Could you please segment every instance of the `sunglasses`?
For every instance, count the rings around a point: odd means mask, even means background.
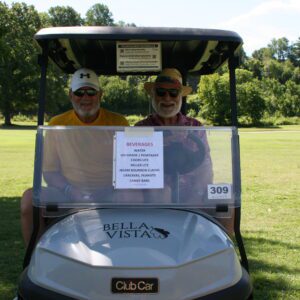
[[[88,96],[95,96],[97,93],[97,91],[93,89],[79,89],[75,91],[72,93],[78,97],[83,97],[85,93]]]
[[[178,96],[180,92],[180,90],[178,89],[170,89],[160,88],[156,88],[155,91],[156,95],[160,97],[164,97],[168,92],[169,96],[174,98]]]

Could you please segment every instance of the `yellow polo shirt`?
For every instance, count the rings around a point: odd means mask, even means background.
[[[67,112],[50,119],[49,126],[85,126],[86,129],[72,130],[62,130],[48,131],[45,137],[43,172],[58,172],[64,176],[70,184],[85,189],[92,190],[106,186],[112,186],[113,143],[114,131],[88,130],[87,125],[92,126],[128,126],[128,122],[124,117],[120,115],[101,108],[99,116],[94,122],[86,124],[79,119],[73,110]]]
[[[129,126],[129,124],[125,117],[121,115],[107,110],[103,108],[100,108],[100,112],[97,119],[94,122],[90,123],[85,123],[80,120],[77,116],[73,109],[61,114],[54,117],[50,120],[48,125],[51,126],[106,126]]]

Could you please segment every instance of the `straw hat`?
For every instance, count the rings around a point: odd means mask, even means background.
[[[169,84],[177,87],[181,89],[182,93],[182,96],[186,96],[192,92],[192,88],[191,87],[182,85],[182,78],[181,74],[177,69],[173,68],[164,68],[160,74],[159,74],[154,82],[146,82],[144,85],[145,90],[150,94],[151,94],[154,87],[161,84]]]

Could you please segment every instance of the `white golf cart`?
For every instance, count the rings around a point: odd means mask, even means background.
[[[252,288],[248,272],[248,265],[240,230],[241,190],[239,147],[235,90],[235,69],[238,64],[238,51],[243,41],[236,33],[228,31],[174,28],[57,27],[40,30],[34,37],[42,48],[40,59],[41,71],[41,84],[35,159],[34,182],[34,230],[24,261],[24,270],[20,278],[18,297],[23,300],[112,299],[206,299],[252,299]],[[187,76],[208,74],[212,73],[225,63],[229,62],[232,111],[232,127],[65,127],[43,127],[46,86],[46,71],[49,58],[68,74],[81,67],[91,68],[101,75],[156,75],[162,68],[171,67],[179,69],[186,80]],[[74,199],[52,186],[48,180],[52,165],[61,165],[61,160],[73,178],[70,183],[82,192],[82,197]],[[47,217],[49,227],[38,240],[40,214]],[[235,247],[226,228],[231,225],[239,254],[235,252]]]

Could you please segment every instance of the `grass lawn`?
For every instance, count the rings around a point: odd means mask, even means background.
[[[242,129],[240,133],[241,147],[241,160],[243,192],[242,231],[249,260],[251,275],[254,286],[255,299],[279,299],[296,300],[300,299],[300,201],[300,126],[285,126],[271,130],[267,133],[259,131],[255,132],[253,128]],[[24,248],[21,237],[19,218],[19,207],[20,197],[24,189],[32,185],[32,178],[35,130],[5,129],[0,129],[0,239],[1,243],[0,252],[0,299],[8,300],[13,298],[18,278],[21,271]]]
[[[300,187],[300,132],[291,132],[251,133],[241,131],[241,159],[243,194],[242,229],[245,240],[255,291],[255,299],[300,299],[300,234],[299,230],[300,224],[300,205],[299,201]]]
[[[20,227],[19,207],[20,197],[24,189],[32,185],[33,156],[35,130],[0,130],[0,221],[0,239],[1,243],[0,252],[0,299],[7,300],[12,299],[16,285],[17,279],[22,269],[22,261],[24,253],[24,249],[23,242],[21,238]]]

